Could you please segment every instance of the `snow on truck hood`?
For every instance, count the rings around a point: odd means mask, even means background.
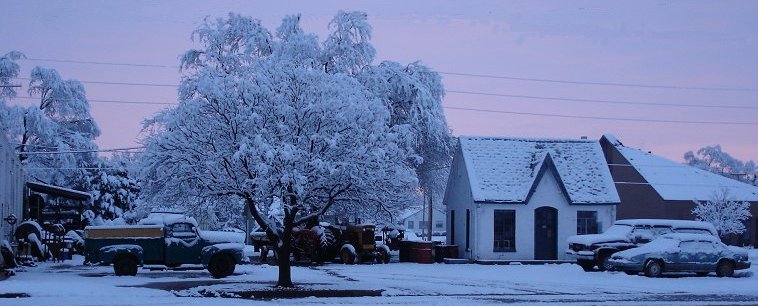
[[[211,243],[245,243],[245,234],[240,232],[222,231],[200,231],[200,236],[205,240]]]
[[[627,241],[627,236],[623,235],[618,235],[596,234],[588,234],[586,235],[578,235],[570,236],[567,240],[568,244],[576,243],[586,245],[591,245],[596,243],[618,241]]]

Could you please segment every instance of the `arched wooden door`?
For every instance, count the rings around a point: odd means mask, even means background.
[[[557,235],[558,227],[557,220],[558,212],[556,208],[546,206],[535,209],[534,232],[534,255],[536,260],[557,260]]]

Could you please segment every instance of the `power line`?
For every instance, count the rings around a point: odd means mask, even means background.
[[[547,97],[542,96],[520,95],[508,94],[490,93],[469,91],[453,90],[446,90],[446,93],[452,93],[474,95],[491,96],[498,97],[521,98],[525,99],[548,100],[576,102],[598,103],[615,104],[639,105],[652,106],[683,107],[710,108],[723,108],[746,109],[758,109],[758,107],[750,106],[728,105],[713,105],[691,104],[671,104],[667,103],[645,102],[622,101],[616,100],[589,99],[577,98]]]
[[[121,63],[109,62],[88,61],[78,60],[53,59],[44,58],[24,58],[23,60],[35,61],[54,62],[66,63],[87,64],[98,65],[121,66],[148,67],[157,68],[172,68],[179,69],[179,66],[171,65],[146,64]]]
[[[513,76],[470,73],[443,71],[437,71],[441,74],[469,77],[497,79],[521,81],[573,84],[603,86],[628,87],[665,89],[688,90],[717,91],[746,92],[758,92],[758,88],[720,87],[706,87],[690,86],[645,84],[617,82],[606,82],[575,80],[532,78]],[[180,69],[180,66],[174,65],[144,64],[140,63],[107,62],[97,61],[74,60],[62,59],[40,58],[26,58],[26,60],[68,63],[99,65],[124,66],[162,68]]]
[[[590,116],[567,115],[542,113],[524,112],[504,111],[498,110],[484,109],[457,107],[443,106],[443,108],[458,110],[492,113],[497,113],[518,115],[537,116],[550,117],[584,119],[599,120],[622,121],[649,122],[660,123],[670,123],[693,124],[731,125],[745,125],[758,126],[758,123],[744,122],[714,121],[698,121],[676,120],[649,119],[637,118],[600,117]]]
[[[651,88],[662,89],[692,90],[715,91],[749,92],[758,92],[758,89],[754,88],[717,87],[704,87],[686,86],[664,85],[640,84],[632,83],[610,82],[581,81],[573,80],[544,79],[538,78],[530,78],[510,76],[479,74],[467,73],[447,72],[437,71],[441,74],[470,77],[497,79],[524,81],[542,82],[555,83],[589,85],[605,86],[626,87]]]
[[[53,151],[49,152],[43,151],[19,152],[16,152],[21,155],[26,155],[49,154],[58,154],[81,153],[85,153],[104,152],[108,152],[127,151],[132,150],[143,149],[146,147],[131,147],[127,148],[123,148],[101,149],[89,150],[67,151]]]
[[[166,84],[146,83],[142,83],[120,82],[112,82],[98,81],[94,81],[76,80],[82,83],[90,84],[113,85],[139,86],[162,87],[178,87],[178,85],[174,84]],[[31,78],[19,77],[16,79],[27,80],[31,80]]]
[[[161,105],[175,105],[179,103],[166,102],[150,101],[139,101],[117,100],[113,100],[91,99],[87,99],[88,102],[101,103],[109,103],[132,104],[138,104]],[[18,97],[18,96],[14,98],[25,99],[32,99],[30,100],[41,99],[38,97],[26,96]],[[68,101],[72,99],[57,99],[63,101]]]

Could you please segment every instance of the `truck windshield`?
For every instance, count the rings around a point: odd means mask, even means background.
[[[612,235],[617,236],[626,236],[630,234],[632,230],[632,226],[616,224],[617,225],[613,225],[604,232],[604,234]]]

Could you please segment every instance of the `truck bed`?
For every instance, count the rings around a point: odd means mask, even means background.
[[[162,226],[148,225],[138,225],[136,226],[89,226],[85,228],[85,261],[92,263],[111,264],[108,262],[100,262],[100,249],[107,246],[124,245],[137,245],[143,248],[144,252],[144,264],[158,263],[162,263],[165,245],[164,238],[164,229]]]

